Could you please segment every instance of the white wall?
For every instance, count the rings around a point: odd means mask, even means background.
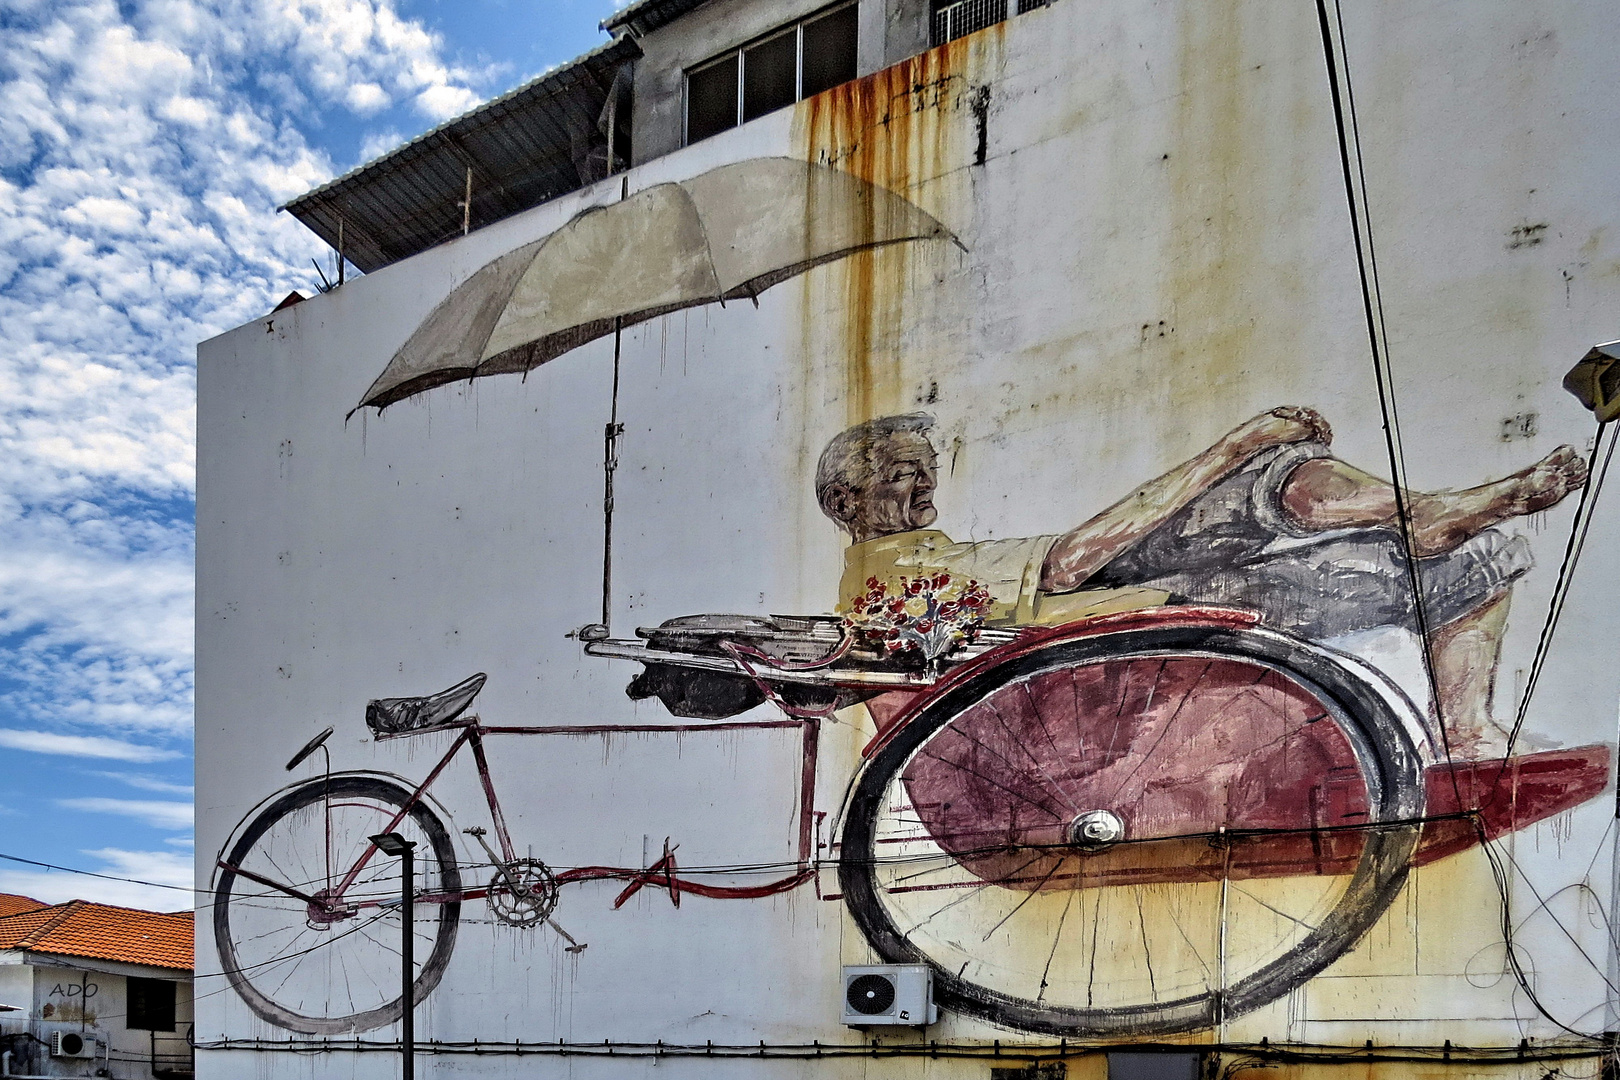
[[[1259,411],[1287,402],[1318,406],[1332,419],[1340,458],[1388,474],[1315,14],[1310,4],[1090,4],[1066,0],[882,75],[863,104],[803,104],[631,172],[631,191],[748,156],[823,154],[910,197],[962,238],[869,256],[867,286],[853,261],[822,268],[746,303],[670,316],[624,334],[614,630],[695,612],[819,612],[834,604],[841,543],[809,490],[819,448],[852,420],[927,406],[951,466],[942,479],[940,528],[962,540],[1064,530]],[[598,618],[602,426],[607,417],[612,342],[596,341],[530,374],[442,388],[377,414],[345,415],[422,317],[480,265],[619,193],[618,176],[209,341],[199,347],[198,886],[239,822],[286,781],[279,764],[328,724],[333,768],[424,777],[448,737],[372,743],[362,721],[367,699],[435,691],[479,670],[491,675],[476,710],[494,724],[659,723],[663,709],[622,695],[634,665],[586,658],[564,632]],[[1609,4],[1367,3],[1344,12],[1410,482],[1424,489],[1472,486],[1521,467],[1565,441],[1585,450],[1594,426],[1558,382],[1591,343],[1620,336],[1611,47],[1620,12]],[[837,1023],[838,967],[872,955],[840,907],[807,889],[761,901],[669,901],[649,889],[615,912],[615,883],[566,887],[556,918],[590,948],[570,956],[553,933],[496,927],[471,903],[445,980],[419,1012],[419,1039],[810,1043],[858,1039]],[[792,860],[797,746],[787,733],[508,739],[491,742],[492,770],[518,843],[553,865],[638,865],[670,836],[684,866]],[[1499,898],[1477,848],[1417,872],[1383,923],[1325,975],[1226,1028],[1227,1041],[1503,1044],[1560,1034],[1504,971]],[[1609,904],[1611,803],[1605,796],[1508,838],[1520,951],[1547,1010],[1579,1031],[1604,1026],[1602,923]],[[1527,726],[1539,745],[1614,742],[1616,518],[1602,503]],[[1509,713],[1527,670],[1571,521],[1569,504],[1512,526],[1530,536],[1539,565],[1516,589],[1497,709]],[[867,1063],[767,1065],[486,1057],[437,1060],[434,1075],[866,1074]],[[383,1054],[309,1059],[223,1050],[199,1055],[206,1075],[385,1076],[395,1066]],[[198,999],[198,1039],[286,1038],[227,992]],[[827,728],[817,806],[835,812],[866,735],[849,724]],[[433,789],[458,829],[487,822],[464,758]],[[1017,1041],[1020,1035],[948,1015],[928,1038]],[[990,86],[986,163],[976,166],[971,92]],[[894,1063],[893,1074],[980,1075],[983,1064]],[[208,918],[198,925],[198,973],[219,971]],[[1503,418],[1536,412],[1535,437],[1504,442]]]

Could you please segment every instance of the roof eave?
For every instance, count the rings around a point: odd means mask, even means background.
[[[131,960],[114,959],[38,950],[9,950],[21,954],[26,958],[22,962],[42,966],[60,967],[69,969],[102,972],[110,974],[135,974],[138,978],[149,972],[159,972],[194,977],[194,967],[182,967]]]
[[[703,4],[707,0],[638,0],[602,22],[600,28],[612,33],[626,31],[633,37],[638,38],[655,31],[688,14]]]
[[[437,126],[394,149],[288,201],[277,210],[296,213],[297,208],[324,194],[333,192],[354,180],[380,167],[401,161],[407,155],[420,154],[427,143],[436,139],[441,140],[457,126],[468,128],[474,126],[486,113],[540,89],[548,83],[575,76],[592,61],[602,59],[621,47],[629,54],[626,59],[639,57],[640,49],[628,37],[617,37],[565,64],[560,65],[513,89]]]
[[[431,247],[462,232],[461,192],[463,171],[471,168],[476,178],[471,216],[473,228],[488,224],[581,186],[573,149],[581,124],[594,125],[605,100],[616,91],[614,78],[623,65],[641,56],[641,49],[630,36],[622,33],[600,47],[427,132],[396,149],[286,203],[283,208],[366,273]]]

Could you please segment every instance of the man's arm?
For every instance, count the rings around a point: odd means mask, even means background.
[[[1308,440],[1328,443],[1333,435],[1325,419],[1313,409],[1286,405],[1257,416],[1228,433],[1208,449],[1142,487],[1055,541],[1043,564],[1040,590],[1057,594],[1077,589],[1104,565],[1167,520],[1210,487],[1266,448]]]

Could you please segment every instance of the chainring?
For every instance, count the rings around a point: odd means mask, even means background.
[[[495,918],[504,924],[521,927],[532,927],[546,921],[556,908],[559,888],[555,875],[545,863],[537,859],[522,858],[503,864],[491,880],[486,899]]]

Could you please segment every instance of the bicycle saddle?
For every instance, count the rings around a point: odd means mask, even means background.
[[[458,717],[471,703],[486,682],[487,675],[479,673],[457,684],[433,695],[370,700],[366,710],[366,723],[377,738],[397,737],[447,725]]]

